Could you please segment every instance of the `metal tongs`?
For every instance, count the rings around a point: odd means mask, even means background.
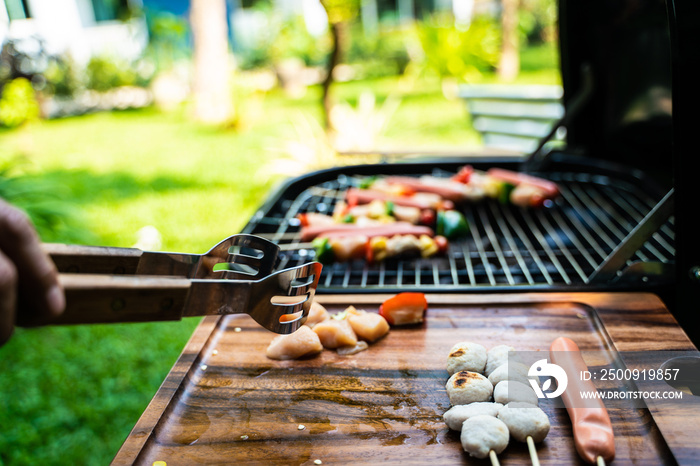
[[[66,293],[66,310],[51,324],[73,324],[135,322],[179,320],[183,317],[248,313],[258,324],[275,333],[288,334],[298,329],[306,320],[319,280],[322,268],[321,263],[313,262],[274,272],[279,260],[279,247],[270,241],[251,235],[234,235],[222,241],[204,254],[190,254],[143,251],[139,249],[48,244],[42,245],[58,268],[60,281]]]

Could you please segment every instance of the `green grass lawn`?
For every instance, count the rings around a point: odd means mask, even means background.
[[[258,100],[243,101],[240,106],[245,130],[214,129],[191,123],[186,111],[163,112],[153,109],[103,113],[34,123],[12,131],[0,132],[0,161],[20,157],[28,162],[26,172],[43,185],[55,187],[54,197],[72,208],[81,235],[52,236],[46,231],[43,237],[59,241],[80,241],[98,245],[132,246],[141,227],[155,226],[163,236],[162,250],[201,253],[225,237],[238,233],[280,178],[270,178],[268,167],[285,143],[303,137],[306,144],[314,145],[309,136],[298,132],[299,115],[309,115],[310,121],[318,120],[318,89],[312,89],[301,99],[291,100],[277,90]],[[110,462],[176,360],[199,320],[189,318],[181,322],[18,329],[8,344],[0,348],[0,464],[105,464]],[[469,127],[466,109],[460,101],[444,99],[438,81],[424,81],[401,96],[401,104],[382,138],[382,143],[397,148],[468,148],[478,146],[479,136]],[[338,98],[353,100],[362,89],[371,88],[380,100],[398,88],[394,78],[346,84],[337,87]]]

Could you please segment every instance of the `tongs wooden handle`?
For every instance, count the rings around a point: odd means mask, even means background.
[[[181,320],[192,281],[186,278],[129,276],[90,274],[59,274],[59,280],[65,291],[67,305],[64,313],[51,323],[58,324],[113,323]]]
[[[66,294],[67,307],[63,314],[51,323],[56,324],[111,323],[178,320],[182,317],[181,313],[191,282],[185,276],[146,276],[136,275],[144,251],[136,248],[128,248],[44,243],[41,248],[50,256],[60,273],[59,280]]]
[[[137,273],[138,265],[145,251],[135,248],[105,247],[97,246],[71,245],[56,243],[43,243],[42,248],[51,258],[60,272],[71,273],[117,274],[133,275]]]

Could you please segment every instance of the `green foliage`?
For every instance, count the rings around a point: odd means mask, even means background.
[[[319,0],[326,11],[329,23],[334,24],[351,21],[355,19],[359,12],[360,4],[360,0]]]
[[[105,92],[118,87],[125,86],[137,86],[142,87],[146,86],[152,77],[152,73],[145,67],[140,67],[138,63],[133,63],[104,56],[93,56],[88,63],[86,67],[86,88],[100,92]],[[139,71],[145,71],[143,74]]]
[[[436,14],[418,24],[418,35],[423,48],[425,65],[442,77],[452,77],[468,81],[474,77],[493,70],[497,64],[500,51],[501,34],[499,26],[495,19],[489,16],[481,16],[474,18],[468,28],[462,29],[457,27],[450,15],[440,15]]]
[[[519,12],[519,28],[521,33],[524,37],[524,42],[533,45],[537,45],[549,42],[554,42],[556,37],[557,11],[557,4],[556,0],[523,0]]]
[[[29,162],[18,158],[4,160],[0,159],[0,197],[8,202],[25,211],[33,222],[42,240],[48,242],[62,241],[67,242],[84,242],[91,239],[90,232],[81,224],[79,214],[75,206],[70,203],[71,192],[69,188],[58,181],[27,173],[23,169]]]
[[[0,126],[11,128],[17,127],[26,122],[38,119],[40,112],[39,104],[36,98],[35,92],[29,80],[25,78],[15,78],[4,85],[0,99]]]
[[[186,19],[171,13],[163,11],[154,11],[146,10],[146,15],[149,33],[149,41],[146,54],[155,64],[159,70],[170,70],[177,61],[191,57],[191,44],[189,43],[190,31],[189,25]]]
[[[43,73],[46,83],[43,92],[52,95],[64,97],[69,97],[74,95],[82,86],[78,70],[72,58],[68,56],[62,56],[50,61]]]
[[[294,16],[285,20],[276,28],[277,32],[269,47],[270,59],[272,63],[277,63],[285,59],[292,58],[296,58],[300,59],[308,66],[317,66],[322,64],[326,61],[331,45],[327,34],[317,38],[307,30],[304,20],[302,16]]]
[[[375,34],[365,34],[360,23],[354,23],[349,31],[351,38],[348,42],[348,47],[343,58],[344,63],[352,64],[358,70],[358,74],[363,78],[372,78],[384,76],[398,75],[402,74],[410,62],[410,58],[407,47],[414,35],[412,29],[386,27],[382,28]]]

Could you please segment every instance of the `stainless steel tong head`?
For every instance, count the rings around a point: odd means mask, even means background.
[[[279,247],[270,241],[253,235],[239,234],[224,239],[204,254],[191,254],[145,251],[133,248],[103,247],[47,243],[43,245],[44,250],[49,254],[61,273],[115,274],[120,275],[155,275],[202,279],[213,278],[221,278],[251,280],[262,278],[272,273],[279,262]]]
[[[157,276],[106,275],[92,274],[60,274],[60,281],[65,290],[67,307],[64,313],[51,323],[59,324],[113,323],[178,320],[184,317],[210,315],[249,314],[258,324],[275,333],[286,334],[294,332],[305,322],[320,278],[322,267],[320,263],[313,262],[275,272],[258,280],[199,279]]]

